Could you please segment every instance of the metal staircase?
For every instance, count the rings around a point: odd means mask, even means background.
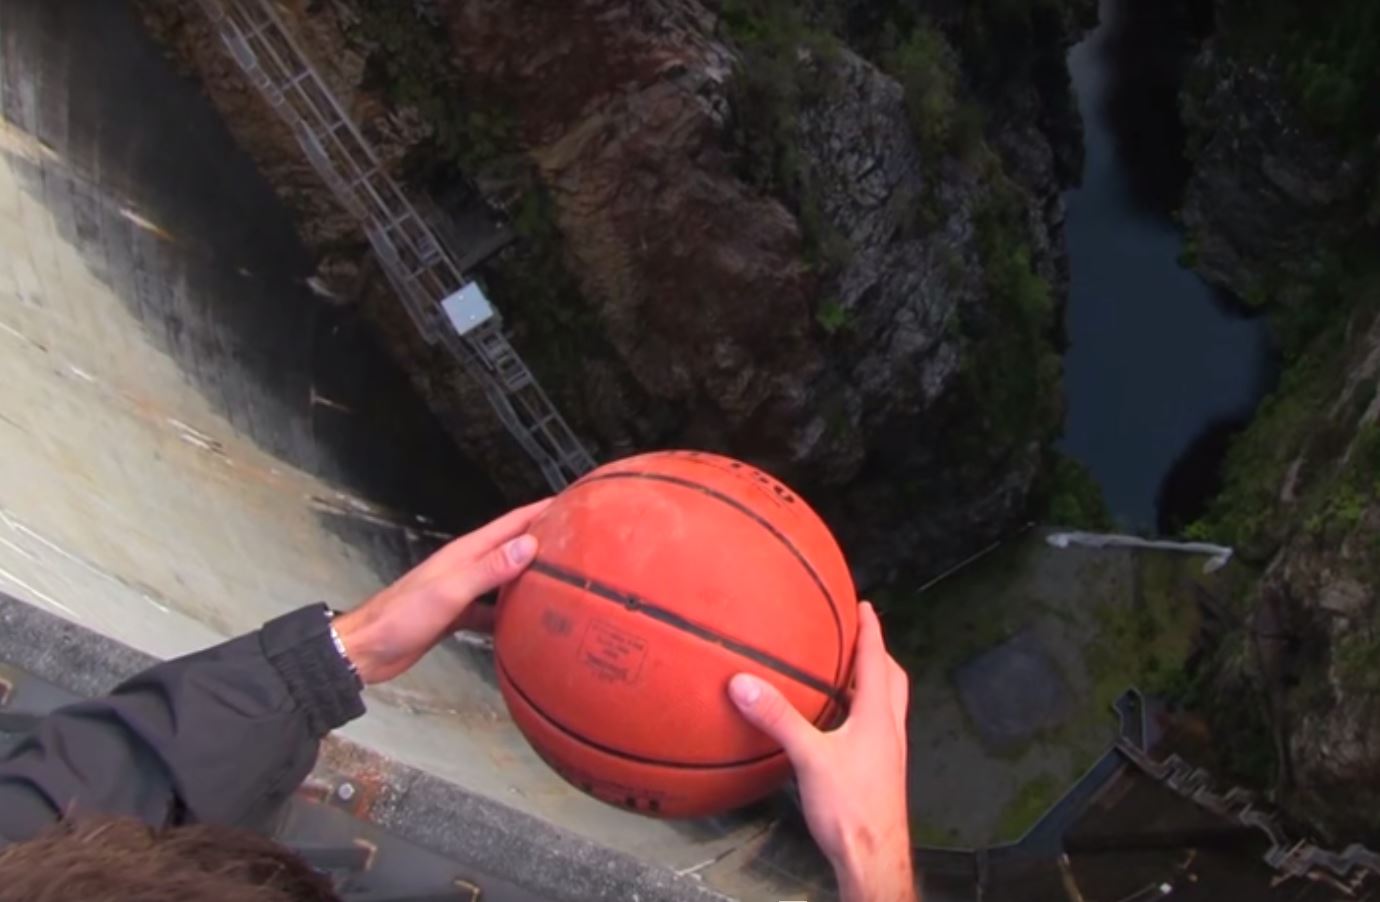
[[[198,0],[236,62],[292,130],[309,161],[340,202],[360,222],[378,260],[412,320],[428,344],[444,346],[482,387],[496,414],[524,451],[534,460],[555,492],[594,467],[595,463],[504,334],[500,316],[456,264],[453,256],[384,168],[378,156],[302,52],[269,0]],[[467,316],[457,319],[454,310],[463,310]]]
[[[1326,850],[1306,841],[1291,840],[1275,812],[1259,807],[1255,794],[1240,787],[1233,787],[1219,794],[1209,773],[1172,754],[1162,760],[1156,760],[1139,747],[1122,739],[1116,748],[1146,775],[1196,804],[1223,817],[1259,830],[1269,839],[1270,845],[1264,856],[1264,861],[1284,878],[1301,878],[1328,883],[1350,897],[1366,882],[1380,879],[1380,854],[1358,844],[1349,845],[1341,852]]]

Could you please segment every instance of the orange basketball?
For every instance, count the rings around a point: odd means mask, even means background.
[[[537,753],[568,781],[603,801],[647,814],[674,817],[713,814],[757,800],[777,788],[790,772],[780,747],[744,721],[727,696],[728,680],[739,671],[773,682],[805,717],[822,728],[832,725],[842,712],[842,695],[851,675],[857,620],[856,595],[845,559],[825,524],[795,493],[750,465],[707,453],[679,451],[636,456],[596,469],[563,492],[531,529],[541,542],[536,562],[500,597],[496,638],[499,680],[510,713]]]

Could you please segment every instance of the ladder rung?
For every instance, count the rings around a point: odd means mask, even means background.
[[[365,184],[367,180],[373,177],[377,172],[377,167],[372,167],[357,175],[349,184],[350,189],[353,190],[358,188]],[[345,124],[343,120],[337,120],[336,124],[332,125],[328,130],[333,134],[340,126]]]
[[[251,40],[259,37],[266,33],[272,24],[271,20],[267,18],[257,21],[251,17],[247,18],[248,28],[245,37]]]

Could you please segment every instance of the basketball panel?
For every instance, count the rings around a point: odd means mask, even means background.
[[[790,765],[783,752],[752,763],[725,768],[671,767],[617,757],[573,738],[556,727],[515,690],[511,682],[500,671],[500,687],[512,715],[536,753],[568,782],[602,801],[643,814],[665,817],[697,817],[715,814],[759,800],[779,788],[790,775]]]
[[[726,695],[726,686],[733,673],[747,672],[772,682],[806,718],[825,724],[834,713],[825,692],[789,678],[766,663],[599,599],[576,587],[532,573],[502,593],[495,645],[501,665],[526,695],[552,719],[590,741],[638,757],[697,764],[716,764],[759,757],[776,750],[773,742],[743,720]]]
[[[719,636],[760,649],[823,682],[839,684],[847,672],[848,645],[856,632],[856,616],[846,616],[856,604],[851,597],[839,602],[830,595],[792,545],[772,534],[761,521],[691,486],[640,479],[617,479],[588,483],[569,490],[531,528],[541,544],[539,558],[564,571],[585,576],[613,594],[683,618]]]
[[[842,609],[857,598],[850,570],[835,537],[822,518],[800,495],[770,474],[744,462],[708,452],[684,450],[673,450],[648,453],[613,462],[588,475],[596,477],[618,473],[649,473],[694,482],[732,498],[775,526],[786,535],[815,569]]]

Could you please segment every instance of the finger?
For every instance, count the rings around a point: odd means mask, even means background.
[[[437,581],[437,587],[443,594],[446,602],[467,604],[480,595],[498,588],[516,578],[535,558],[538,547],[537,539],[530,535],[520,535],[490,550],[473,562],[457,566],[449,573]]]
[[[886,652],[878,618],[872,605],[866,601],[859,604],[859,628],[855,665],[857,692],[854,711],[866,717],[890,714],[890,700],[889,658]]]
[[[459,567],[467,567],[499,545],[525,533],[527,527],[548,508],[555,498],[548,498],[514,510],[472,532],[453,540],[410,571],[394,584],[400,590],[414,590],[425,584],[441,584],[450,589],[451,578]]]
[[[811,759],[822,736],[785,698],[775,687],[755,676],[739,673],[730,680],[728,689],[730,698],[744,718],[751,724],[778,743],[785,751],[795,768],[799,770]]]
[[[468,549],[474,557],[484,554],[499,545],[528,532],[531,525],[553,502],[555,498],[547,498],[513,510],[459,539],[453,545]]]

